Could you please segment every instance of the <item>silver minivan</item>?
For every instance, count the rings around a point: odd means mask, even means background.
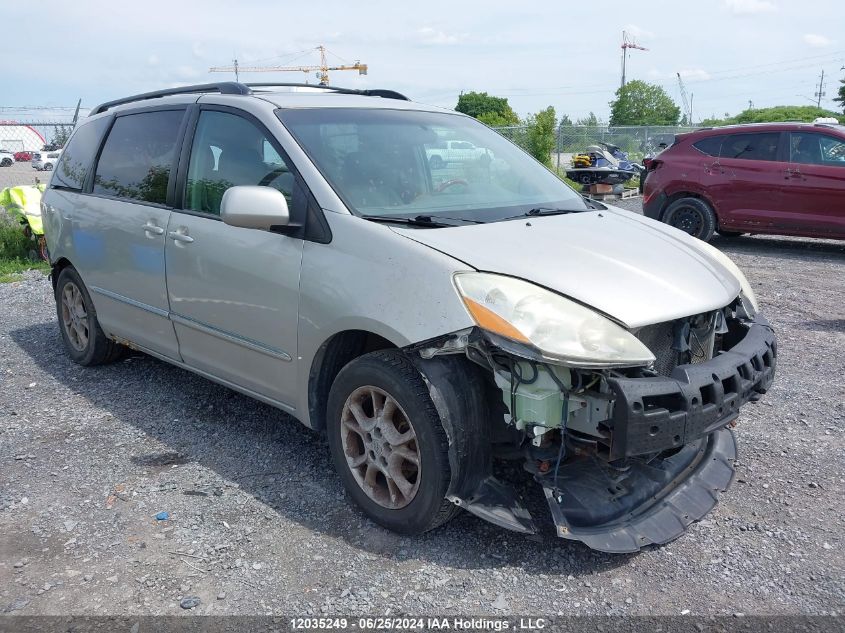
[[[411,102],[394,91],[217,83],[148,93],[102,104],[75,128],[42,201],[60,331],[70,358],[85,366],[117,360],[127,348],[136,349],[282,409],[312,429],[324,431],[334,464],[349,495],[373,521],[407,535],[434,529],[463,509],[509,530],[530,534],[552,525],[557,534],[603,551],[626,552],[672,540],[709,511],[733,479],[736,444],[731,429],[742,405],[764,393],[774,380],[776,339],[741,271],[720,251],[666,225],[585,199],[519,148],[467,115]],[[431,162],[429,153],[451,139],[472,143],[487,160]],[[524,499],[536,493],[547,501],[548,512]],[[499,468],[506,459],[519,468]]]

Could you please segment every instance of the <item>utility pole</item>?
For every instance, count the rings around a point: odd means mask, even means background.
[[[239,83],[239,66],[237,58],[233,59],[233,68],[235,76],[235,81]]]
[[[817,92],[814,93],[814,96],[817,97],[817,107],[821,109],[821,101],[823,96],[825,96],[824,87],[824,69],[822,69],[818,86]]]

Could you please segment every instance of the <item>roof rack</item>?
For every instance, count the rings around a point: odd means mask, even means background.
[[[220,82],[205,84],[191,85],[143,93],[103,103],[95,107],[88,115],[91,116],[102,113],[113,107],[129,103],[182,94],[209,93],[216,93],[228,95],[248,95],[253,94],[252,88],[287,87],[299,87],[320,89],[337,93],[388,98],[409,101],[408,97],[396,91],[385,89],[354,89],[323,85],[300,83],[281,83],[275,82],[257,83]]]
[[[290,87],[296,87],[318,89],[344,94],[351,94],[365,96],[370,96],[409,101],[408,97],[396,91],[385,89],[356,89],[316,84],[280,82],[266,82],[262,83],[251,83],[243,84],[249,88]]]
[[[139,94],[103,103],[94,108],[88,116],[96,115],[116,106],[134,102],[181,94],[186,94],[216,92],[222,94],[246,95],[251,93],[249,87],[243,84],[235,82],[221,82],[217,83],[191,85]]]

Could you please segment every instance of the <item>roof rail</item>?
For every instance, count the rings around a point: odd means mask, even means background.
[[[296,83],[264,82],[266,83],[251,83],[243,84],[249,88],[290,87],[298,87],[318,89],[344,94],[349,94],[378,97],[401,100],[410,101],[408,97],[396,91],[385,89],[355,89],[316,84]]]
[[[252,92],[245,84],[234,82],[219,82],[206,84],[191,85],[139,94],[103,103],[94,108],[88,115],[92,116],[104,112],[109,109],[116,106],[134,102],[181,94],[216,92],[222,94],[248,95]]]

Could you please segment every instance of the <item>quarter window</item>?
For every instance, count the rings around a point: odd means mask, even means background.
[[[55,185],[74,190],[82,190],[93,163],[96,152],[99,147],[103,135],[110,121],[110,117],[101,117],[79,127],[73,135],[63,152],[55,173],[54,179]],[[41,153],[34,153],[32,158],[41,159]]]
[[[109,133],[98,162],[93,189],[94,193],[158,204],[166,204],[168,182],[173,164],[179,129],[184,110],[147,112],[118,117]]]
[[[711,156],[718,157],[723,142],[726,136],[721,135],[717,136],[708,137],[694,143],[693,146],[700,151]]]
[[[204,111],[200,114],[193,142],[189,164],[185,208],[215,215],[219,214],[223,195],[229,187],[241,185],[260,185],[274,187],[286,196],[289,206],[293,206],[292,195],[296,179],[285,161],[264,133],[255,125],[241,116],[225,112]]]

